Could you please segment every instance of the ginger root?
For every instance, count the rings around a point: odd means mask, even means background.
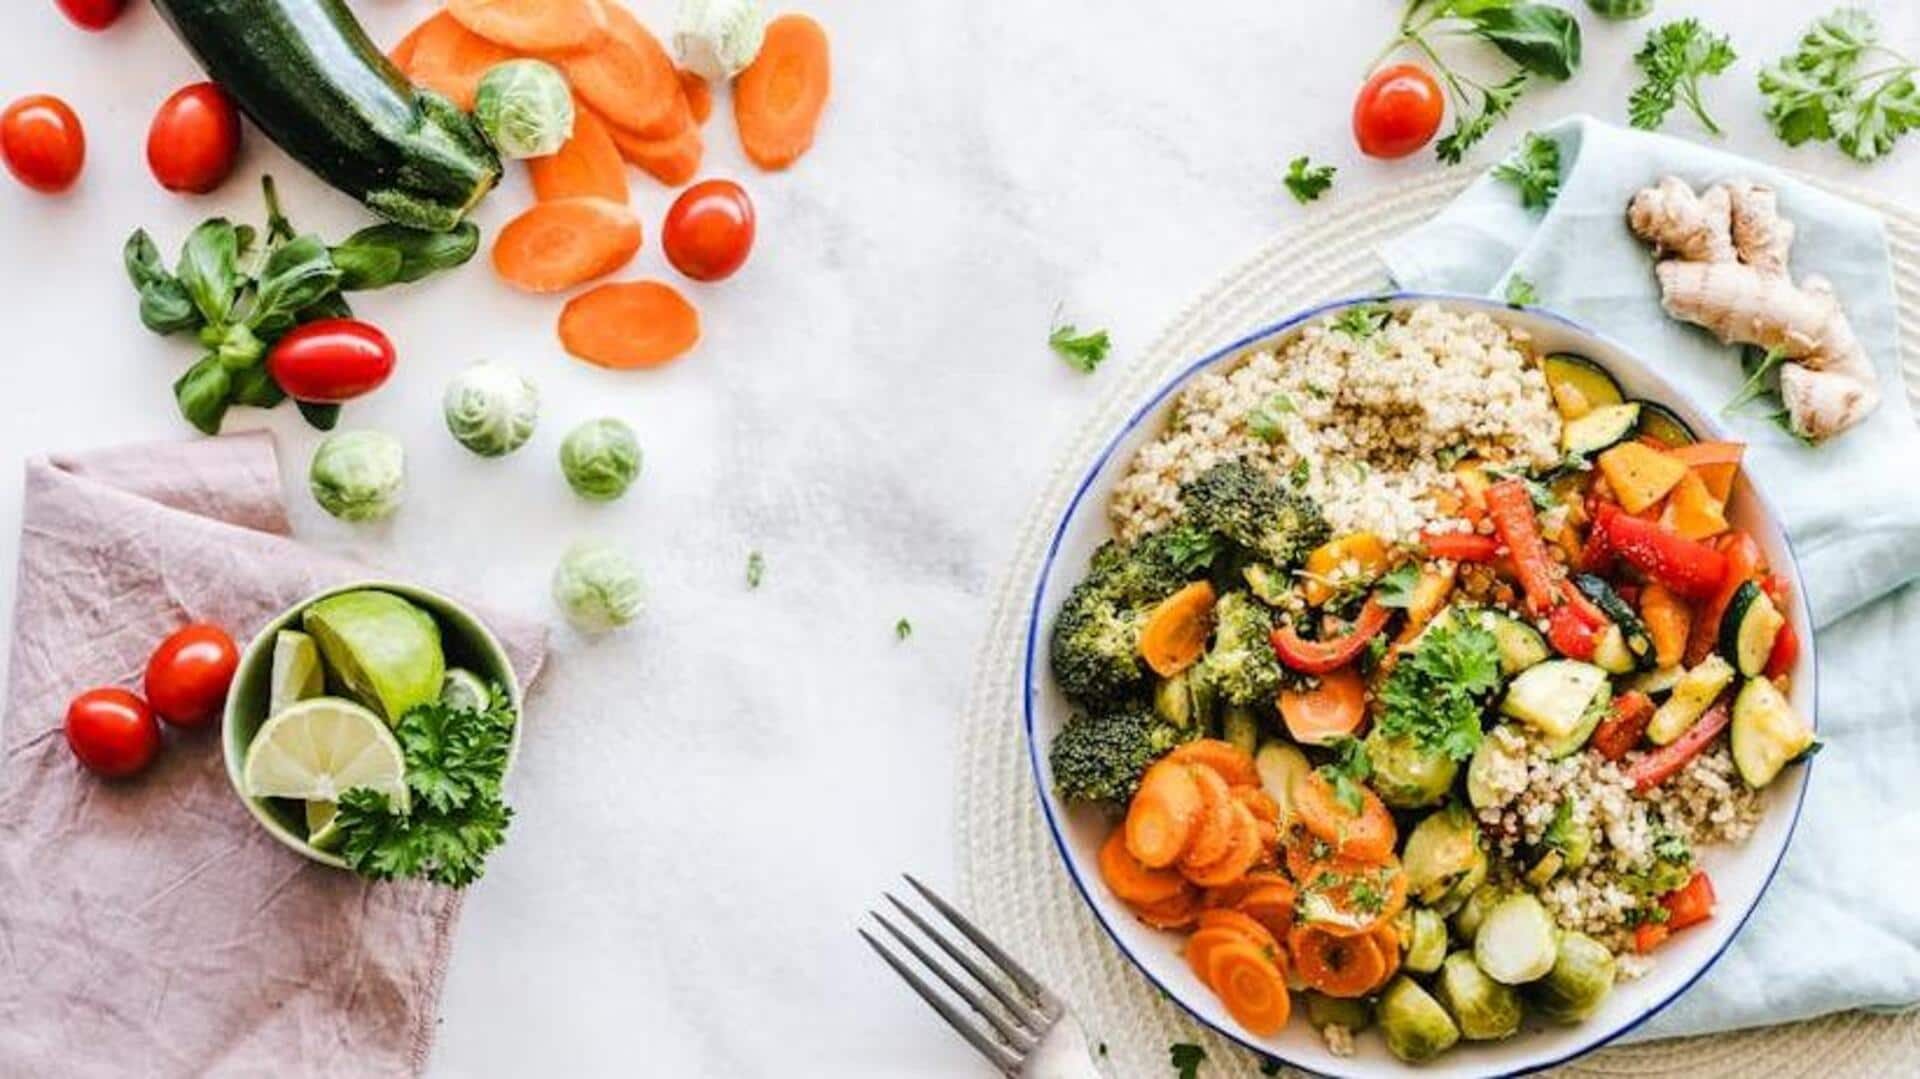
[[[1663,307],[1671,317],[1705,327],[1727,344],[1753,344],[1781,356],[1780,391],[1792,432],[1815,442],[1845,430],[1868,415],[1881,401],[1875,368],[1852,329],[1829,282],[1814,274],[1794,283],[1788,268],[1794,224],[1780,215],[1773,190],[1743,179],[1713,186],[1698,194],[1684,181],[1670,175],[1633,196],[1626,215],[1632,232],[1655,247]]]

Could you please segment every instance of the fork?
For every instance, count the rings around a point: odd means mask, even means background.
[[[1100,1079],[1082,1028],[1064,1003],[952,906],[909,874],[902,874],[918,895],[964,937],[997,971],[986,970],[980,960],[891,893],[883,893],[890,904],[926,938],[930,940],[970,977],[977,989],[931,955],[915,938],[875,909],[868,912],[878,925],[973,1012],[975,1020],[915,971],[914,966],[864,927],[857,932],[879,956],[968,1043],[988,1059],[1002,1074],[1019,1079]]]

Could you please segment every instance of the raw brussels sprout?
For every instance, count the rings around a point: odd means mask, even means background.
[[[1461,950],[1447,956],[1434,983],[1435,996],[1452,1017],[1462,1036],[1470,1040],[1496,1040],[1510,1036],[1518,1030],[1522,1016],[1522,1006],[1518,991],[1487,976],[1478,966],[1469,951]]]
[[[1557,930],[1550,914],[1535,896],[1525,893],[1506,896],[1487,911],[1473,939],[1473,955],[1481,970],[1495,980],[1511,986],[1535,981],[1545,976],[1555,964],[1557,952]]]
[[[1370,784],[1385,804],[1396,809],[1412,809],[1436,804],[1445,799],[1458,771],[1458,763],[1445,754],[1424,749],[1408,737],[1388,736],[1377,726],[1364,740],[1372,770]]]
[[[1587,0],[1588,6],[1596,13],[1608,19],[1621,20],[1635,19],[1649,14],[1654,9],[1654,0]]]
[[[635,433],[626,422],[614,418],[603,418],[581,424],[566,436],[560,451],[561,466],[568,483],[579,496],[597,501],[610,501],[620,497],[640,472],[643,457]]]
[[[1394,1055],[1409,1063],[1421,1063],[1435,1058],[1459,1040],[1460,1032],[1444,1007],[1408,976],[1402,973],[1392,981],[1378,1000],[1376,1014],[1389,1049]]]
[[[639,613],[644,599],[644,584],[639,570],[619,548],[605,542],[590,540],[576,543],[567,550],[555,572],[552,583],[553,598],[571,625],[582,632],[599,633],[627,624]]]
[[[682,0],[676,19],[673,40],[680,66],[710,80],[730,80],[750,65],[762,47],[767,15],[758,0]]]
[[[1611,952],[1598,942],[1582,933],[1561,932],[1553,965],[1544,977],[1527,988],[1527,999],[1534,1009],[1550,1019],[1564,1023],[1576,1023],[1584,1020],[1599,1008],[1614,986],[1615,960]]]
[[[1337,1025],[1356,1033],[1367,1028],[1372,1022],[1372,1009],[1364,998],[1338,998],[1313,990],[1305,990],[1305,1000],[1309,1022],[1314,1029],[1319,1030],[1331,1025]]]
[[[521,159],[547,156],[556,152],[571,137],[575,120],[572,94],[566,79],[554,66],[538,60],[518,59],[495,65],[481,79],[476,90],[473,112],[479,125],[503,157]]]
[[[351,430],[332,434],[317,447],[308,470],[311,493],[321,507],[337,518],[352,522],[372,521],[387,517],[401,503],[404,485],[404,449],[397,439],[380,431]]]
[[[1445,897],[1469,874],[1484,873],[1486,858],[1479,828],[1470,812],[1456,804],[1433,812],[1419,822],[1407,839],[1402,856],[1409,892],[1416,900],[1431,904]]]
[[[443,401],[444,417],[451,435],[463,446],[481,456],[498,457],[515,451],[531,437],[539,410],[539,394],[532,381],[503,364],[482,361],[467,368],[448,385]]]

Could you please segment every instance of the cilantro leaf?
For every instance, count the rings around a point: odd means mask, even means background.
[[[1316,200],[1330,188],[1337,170],[1333,165],[1313,166],[1309,157],[1304,155],[1291,160],[1284,181],[1285,186],[1296,201],[1303,205]]]
[[[756,549],[749,552],[747,559],[745,576],[748,589],[758,589],[764,580],[765,562],[762,552]]]
[[[1051,331],[1048,342],[1053,351],[1071,366],[1083,373],[1091,374],[1108,356],[1111,346],[1108,334],[1103,330],[1081,334],[1072,323],[1061,323]]]
[[[1196,1079],[1200,1065],[1206,1058],[1206,1050],[1197,1044],[1185,1043],[1175,1043],[1169,1046],[1170,1065],[1181,1079]]]
[[[1776,135],[1793,147],[1808,141],[1834,141],[1844,153],[1864,163],[1886,155],[1901,136],[1920,127],[1920,63],[1880,43],[1879,28],[1870,14],[1857,8],[1840,8],[1814,21],[1793,52],[1762,69],[1758,85],[1766,103],[1765,114]]]
[[[1376,584],[1374,598],[1381,607],[1405,609],[1411,606],[1414,591],[1420,576],[1419,566],[1411,561],[1402,564],[1381,577]]]
[[[1246,415],[1246,424],[1249,432],[1263,441],[1270,443],[1283,441],[1285,437],[1283,418],[1297,411],[1292,399],[1284,393],[1276,393]]]
[[[1358,815],[1364,807],[1363,785],[1372,773],[1371,760],[1362,741],[1348,736],[1341,736],[1328,744],[1334,755],[1333,760],[1318,767],[1316,771],[1332,785],[1336,799],[1352,814]]]
[[[1536,288],[1530,280],[1516,273],[1509,276],[1505,291],[1505,302],[1512,306],[1519,307],[1538,304],[1540,299]]]
[[[1547,208],[1557,195],[1560,183],[1560,148],[1556,141],[1534,132],[1528,132],[1510,156],[1491,171],[1494,177],[1514,185],[1518,189],[1523,207],[1530,210]]]
[[[914,628],[910,620],[902,616],[896,623],[894,630],[897,641],[907,641],[913,634]]]
[[[1491,632],[1469,619],[1458,619],[1429,628],[1417,645],[1404,653],[1380,689],[1379,728],[1388,736],[1410,738],[1418,747],[1462,761],[1471,756],[1482,740],[1482,712],[1502,683],[1497,642]]]
[[[1371,337],[1385,328],[1392,316],[1391,310],[1382,304],[1365,303],[1357,305],[1342,312],[1331,325],[1332,330],[1361,341]]]
[[[1727,36],[1710,33],[1696,17],[1672,21],[1650,30],[1634,59],[1644,74],[1644,81],[1632,91],[1629,100],[1629,120],[1634,127],[1650,130],[1659,128],[1675,104],[1683,102],[1707,130],[1717,135],[1723,132],[1703,104],[1700,86],[1702,78],[1721,74],[1738,58]]]

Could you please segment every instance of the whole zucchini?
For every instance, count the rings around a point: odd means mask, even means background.
[[[269,138],[319,177],[393,222],[440,231],[452,228],[500,177],[500,162],[473,120],[443,96],[414,88],[372,43],[342,0],[155,0],[156,6],[213,79]]]

